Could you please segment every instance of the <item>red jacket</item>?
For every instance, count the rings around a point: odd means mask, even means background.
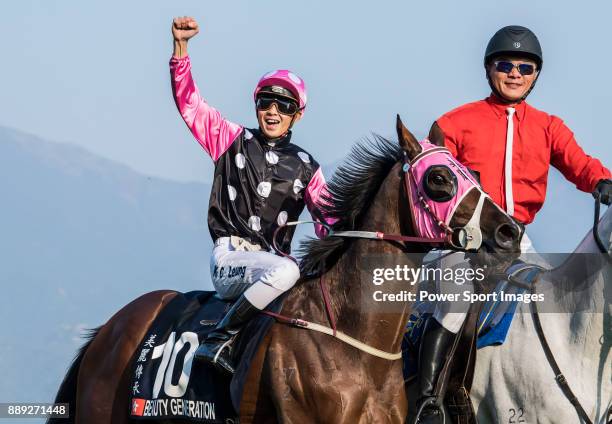
[[[551,164],[579,189],[586,192],[592,192],[597,182],[611,177],[610,171],[602,165],[600,161],[589,156],[578,146],[573,134],[560,118],[538,110],[524,102],[515,106],[512,167],[512,177],[514,204],[514,217],[525,224],[531,223],[545,201],[548,172]],[[444,134],[446,145],[460,162],[480,173],[482,186],[497,204],[505,209],[504,168],[504,160],[507,125],[506,105],[499,102],[493,95],[486,99],[464,105],[445,114],[436,121]]]

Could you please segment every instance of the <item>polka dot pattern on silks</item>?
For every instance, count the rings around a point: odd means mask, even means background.
[[[228,191],[228,195],[230,200],[233,201],[236,199],[237,195],[237,193],[236,188],[231,185],[228,185],[227,187]]]
[[[271,189],[271,183],[269,182],[262,182],[258,184],[257,190],[258,194],[263,197],[266,198],[270,195]]]
[[[238,153],[235,157],[235,162],[236,166],[240,169],[244,169],[246,164],[246,159],[245,157],[242,153]]]
[[[288,213],[285,211],[281,211],[278,216],[277,219],[277,224],[280,226],[284,225],[287,223],[288,219]]]
[[[305,163],[310,163],[310,156],[307,154],[303,152],[298,152],[298,155],[301,160]]]
[[[277,164],[279,160],[279,156],[275,153],[272,151],[270,151],[266,153],[266,161],[270,164],[275,165]]]
[[[260,231],[261,229],[261,221],[260,217],[256,216],[251,216],[250,218],[249,216],[248,224],[251,229],[255,231]]]
[[[284,138],[269,146],[258,128],[245,128],[216,161],[211,196],[209,202],[208,225],[213,241],[221,237],[238,236],[261,246],[265,250],[270,250],[275,229],[287,222],[298,220],[305,206],[305,195],[308,185],[320,166],[310,154],[291,142],[291,132]],[[289,252],[296,226],[286,227],[277,233],[276,244],[284,252]]]
[[[297,179],[295,180],[294,181],[293,187],[293,191],[296,195],[297,194],[303,190],[304,186],[301,180]]]

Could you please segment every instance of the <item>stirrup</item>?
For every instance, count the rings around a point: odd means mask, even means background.
[[[193,360],[196,362],[209,364],[218,370],[229,375],[233,375],[235,371],[235,367],[232,361],[230,346],[234,339],[233,337],[222,343],[216,350],[213,357],[211,348],[204,343],[199,346],[194,355]],[[222,356],[223,350],[227,350],[227,357]]]
[[[213,365],[218,363],[218,359],[220,355],[224,349],[228,348],[228,355],[229,353],[229,348],[235,338],[235,336],[233,336],[222,344],[218,349],[212,361]]]
[[[421,416],[426,409],[426,408],[430,408],[435,409],[440,417],[440,424],[447,424],[447,418],[445,410],[443,406],[438,403],[436,396],[430,396],[424,400],[415,413],[414,424],[418,424],[421,420]]]

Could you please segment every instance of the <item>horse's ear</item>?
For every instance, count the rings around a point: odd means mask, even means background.
[[[396,125],[399,143],[401,148],[407,153],[409,161],[411,160],[419,154],[423,150],[420,144],[413,134],[406,128],[402,122],[399,114],[398,113]]]
[[[444,143],[445,138],[444,133],[437,123],[438,122],[434,122],[430,130],[428,137],[429,141],[433,144],[444,148],[445,142]]]

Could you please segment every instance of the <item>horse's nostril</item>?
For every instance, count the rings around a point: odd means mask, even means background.
[[[501,224],[496,228],[494,237],[496,242],[500,247],[508,249],[513,247],[513,246],[518,240],[520,234],[518,230],[515,226],[508,224]]]

